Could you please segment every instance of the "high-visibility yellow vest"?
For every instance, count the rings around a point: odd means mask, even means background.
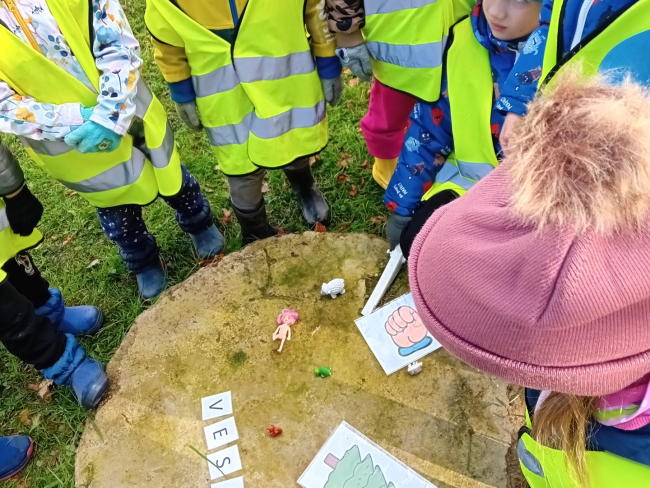
[[[63,142],[36,141],[25,138],[21,139],[31,157],[65,186],[78,192],[94,206],[103,208],[126,204],[149,204],[159,195],[172,196],[179,192],[182,184],[182,175],[180,159],[175,145],[173,132],[168,123],[164,108],[141,79],[137,86],[136,117],[143,120],[148,155],[133,146],[132,137],[127,135],[115,151],[108,153],[81,154]],[[62,32],[86,74],[95,87],[93,91],[6,29],[0,26],[0,77],[19,94],[32,97],[39,102],[52,104],[79,103],[91,108],[96,105],[100,74],[96,67],[90,39],[89,4],[88,0],[47,0],[48,5]]]
[[[572,473],[567,470],[564,453],[558,450],[551,449],[536,442],[530,435],[531,423],[527,412],[527,426],[521,430],[517,449],[522,471],[531,488],[583,488],[576,482]],[[590,482],[590,488],[644,488],[650,486],[650,467],[607,452],[595,451],[587,451],[586,464]]]
[[[146,0],[145,22],[151,34],[160,41],[184,49],[189,63],[201,119],[222,171],[228,175],[244,175],[255,171],[257,167],[276,168],[289,164],[299,158],[320,152],[328,142],[326,108],[320,81],[305,30],[303,0],[285,0],[280,4],[275,0],[250,0],[241,18],[236,38],[232,45],[190,18],[169,0]]]
[[[450,28],[460,19],[470,13],[476,2],[472,0],[365,0],[366,23],[362,30],[369,50],[372,56],[373,73],[380,82],[394,89],[408,93],[428,102],[436,101],[439,97],[441,81],[443,58]]]
[[[495,153],[491,130],[491,115],[493,103],[493,83],[488,50],[477,41],[469,17],[457,24],[453,29],[454,39],[447,57],[448,92],[450,105],[454,146],[454,152],[447,160],[436,176],[435,182],[422,199],[427,200],[432,196],[444,190],[452,190],[461,195],[471,188],[476,182],[489,174],[499,163]]]
[[[642,33],[650,31],[650,0],[639,0],[623,12],[612,16],[599,27],[600,31],[595,37],[587,37],[579,42],[569,53],[563,54],[564,44],[561,39],[563,33],[562,14],[566,6],[566,0],[557,0],[554,4],[544,57],[542,75],[543,85],[549,85],[559,71],[566,65],[575,66],[578,62],[582,67],[582,72],[587,75],[595,74],[610,51],[623,42]]]
[[[14,233],[11,228],[7,217],[5,205],[0,197],[0,268],[18,253],[32,248],[38,245],[42,240],[42,236],[36,228],[30,236],[24,237]],[[7,273],[0,269],[0,283],[5,279]]]

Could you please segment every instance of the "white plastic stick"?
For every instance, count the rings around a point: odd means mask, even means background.
[[[371,295],[361,313],[363,316],[367,316],[373,312],[392,284],[399,272],[402,266],[406,261],[402,253],[400,246],[398,245],[394,250],[389,252],[391,256],[389,261]]]

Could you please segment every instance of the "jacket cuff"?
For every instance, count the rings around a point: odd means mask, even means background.
[[[527,111],[527,105],[524,103],[516,99],[504,97],[501,97],[495,105],[496,109],[504,113],[514,113],[517,115],[522,116],[526,115]]]
[[[23,172],[16,158],[6,146],[0,144],[0,196],[4,196],[12,194],[22,187],[25,181]]]
[[[191,77],[181,81],[175,82],[167,82],[170,91],[170,95],[172,100],[176,103],[188,103],[194,101],[196,97]]]
[[[340,60],[338,56],[331,57],[316,57],[316,63],[319,77],[322,79],[330,79],[337,78],[341,74],[342,70],[342,65]]]

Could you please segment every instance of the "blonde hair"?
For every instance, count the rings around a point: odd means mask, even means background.
[[[589,488],[589,480],[586,463],[586,457],[588,438],[588,429],[596,408],[596,397],[585,397],[562,393],[552,392],[541,404],[534,413],[532,434],[534,439],[539,443],[550,448],[563,451],[568,472],[580,487]]]
[[[560,74],[553,87],[542,91],[529,106],[528,114],[513,133],[504,164],[509,165],[513,191],[511,207],[515,215],[523,221],[540,229],[547,225],[566,226],[579,233],[589,229],[609,233],[639,226],[647,216],[650,200],[650,90],[628,79],[615,87],[603,75],[584,77],[578,67]]]

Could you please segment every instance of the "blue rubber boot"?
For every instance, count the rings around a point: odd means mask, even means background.
[[[210,227],[196,234],[190,234],[196,253],[201,260],[208,261],[212,260],[222,252],[224,245],[224,237],[213,223]]]
[[[156,263],[136,275],[138,285],[141,296],[145,299],[148,299],[156,297],[161,294],[167,285],[167,277],[161,260],[158,260]]]
[[[76,336],[93,334],[99,330],[103,324],[104,318],[102,313],[97,307],[91,306],[66,307],[59,289],[52,288],[50,291],[51,296],[47,303],[35,310],[37,315],[47,316],[57,329],[64,333]]]
[[[7,437],[0,437],[0,482],[11,478],[18,474],[28,463],[33,451],[33,441],[30,437],[24,436],[11,436]]]
[[[52,380],[58,385],[68,386],[72,388],[79,403],[84,407],[90,409],[95,408],[108,388],[109,381],[102,364],[95,360],[87,357],[84,350],[72,335],[68,334],[66,348],[61,358],[51,367],[41,371],[46,378]]]

